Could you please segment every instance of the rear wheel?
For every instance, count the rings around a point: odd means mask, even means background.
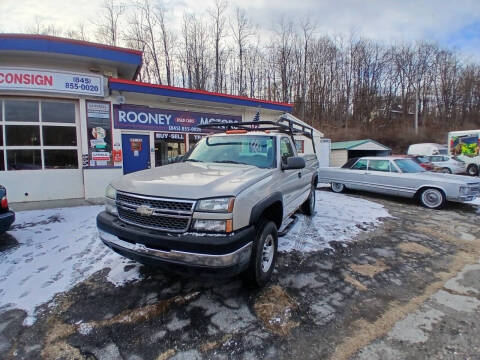
[[[345,191],[345,185],[341,183],[333,182],[331,184],[331,188],[333,192],[337,193],[341,193]]]
[[[310,216],[314,215],[315,210],[316,194],[315,186],[312,186],[311,189],[309,196],[306,201],[302,204],[301,208],[302,212],[308,216]]]
[[[467,169],[467,171],[468,175],[473,176],[477,176],[479,174],[479,170],[478,166],[474,164],[470,164]]]
[[[451,169],[447,168],[442,168],[441,171],[443,173],[452,174],[452,173]]]
[[[244,274],[244,278],[249,285],[256,287],[263,287],[270,279],[274,269],[277,255],[278,241],[278,235],[276,226],[274,222],[265,219],[260,222],[257,228],[257,235],[253,244],[249,267]]]
[[[443,207],[445,205],[446,199],[444,194],[441,190],[433,188],[427,188],[422,191],[419,196],[420,201],[423,206],[432,209],[439,209]]]

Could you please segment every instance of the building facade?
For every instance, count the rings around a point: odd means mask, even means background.
[[[12,34],[0,34],[0,184],[6,186],[10,202],[37,201],[79,198],[89,199],[102,197],[106,185],[114,178],[124,174],[170,163],[188,151],[205,133],[198,125],[214,121],[227,122],[252,121],[255,117],[261,120],[277,120],[282,114],[291,112],[292,105],[249,98],[139,82],[135,80],[142,66],[142,53],[134,50],[47,36]],[[303,139],[298,139],[298,148],[306,152]]]

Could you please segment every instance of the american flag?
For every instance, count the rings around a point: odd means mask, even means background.
[[[253,120],[253,122],[257,122],[260,121],[260,114],[261,113],[257,112],[254,117]],[[252,125],[252,129],[258,129],[259,127],[259,125]]]

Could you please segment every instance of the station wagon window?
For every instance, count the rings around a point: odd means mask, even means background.
[[[367,168],[367,160],[361,159],[360,159],[353,165],[351,169],[358,170],[366,170]]]
[[[17,99],[0,99],[0,171],[34,170],[49,169],[78,169],[78,147],[76,117],[76,106],[73,101],[28,99],[29,98],[19,98]]]
[[[280,145],[281,156],[282,162],[286,162],[287,157],[291,157],[295,156],[294,153],[291,143],[288,138],[283,137],[281,140]]]
[[[445,158],[446,157],[440,156],[432,156],[431,159],[432,162],[439,162],[446,161]]]
[[[374,171],[386,172],[390,172],[390,165],[388,160],[370,160],[368,165],[368,169]]]
[[[391,172],[397,173],[399,172],[397,168],[396,167],[392,161],[390,164],[390,168]]]

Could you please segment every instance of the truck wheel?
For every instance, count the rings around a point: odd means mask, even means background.
[[[477,176],[479,172],[479,170],[478,166],[474,164],[470,164],[467,169],[467,174],[471,176]]]
[[[309,196],[306,201],[302,204],[301,208],[302,212],[308,216],[312,216],[315,212],[316,194],[315,186],[312,186]]]
[[[331,184],[331,188],[333,192],[337,193],[341,193],[344,192],[345,188],[344,184],[340,183],[332,182]]]
[[[432,209],[440,209],[444,206],[446,201],[444,193],[441,190],[433,188],[428,188],[426,189],[425,189],[420,193],[419,198],[420,202],[424,207]]]
[[[248,284],[254,287],[263,287],[270,279],[276,262],[278,242],[278,235],[276,226],[274,222],[264,219],[259,223],[257,230],[257,234],[253,244],[249,267],[244,274],[244,278]]]

